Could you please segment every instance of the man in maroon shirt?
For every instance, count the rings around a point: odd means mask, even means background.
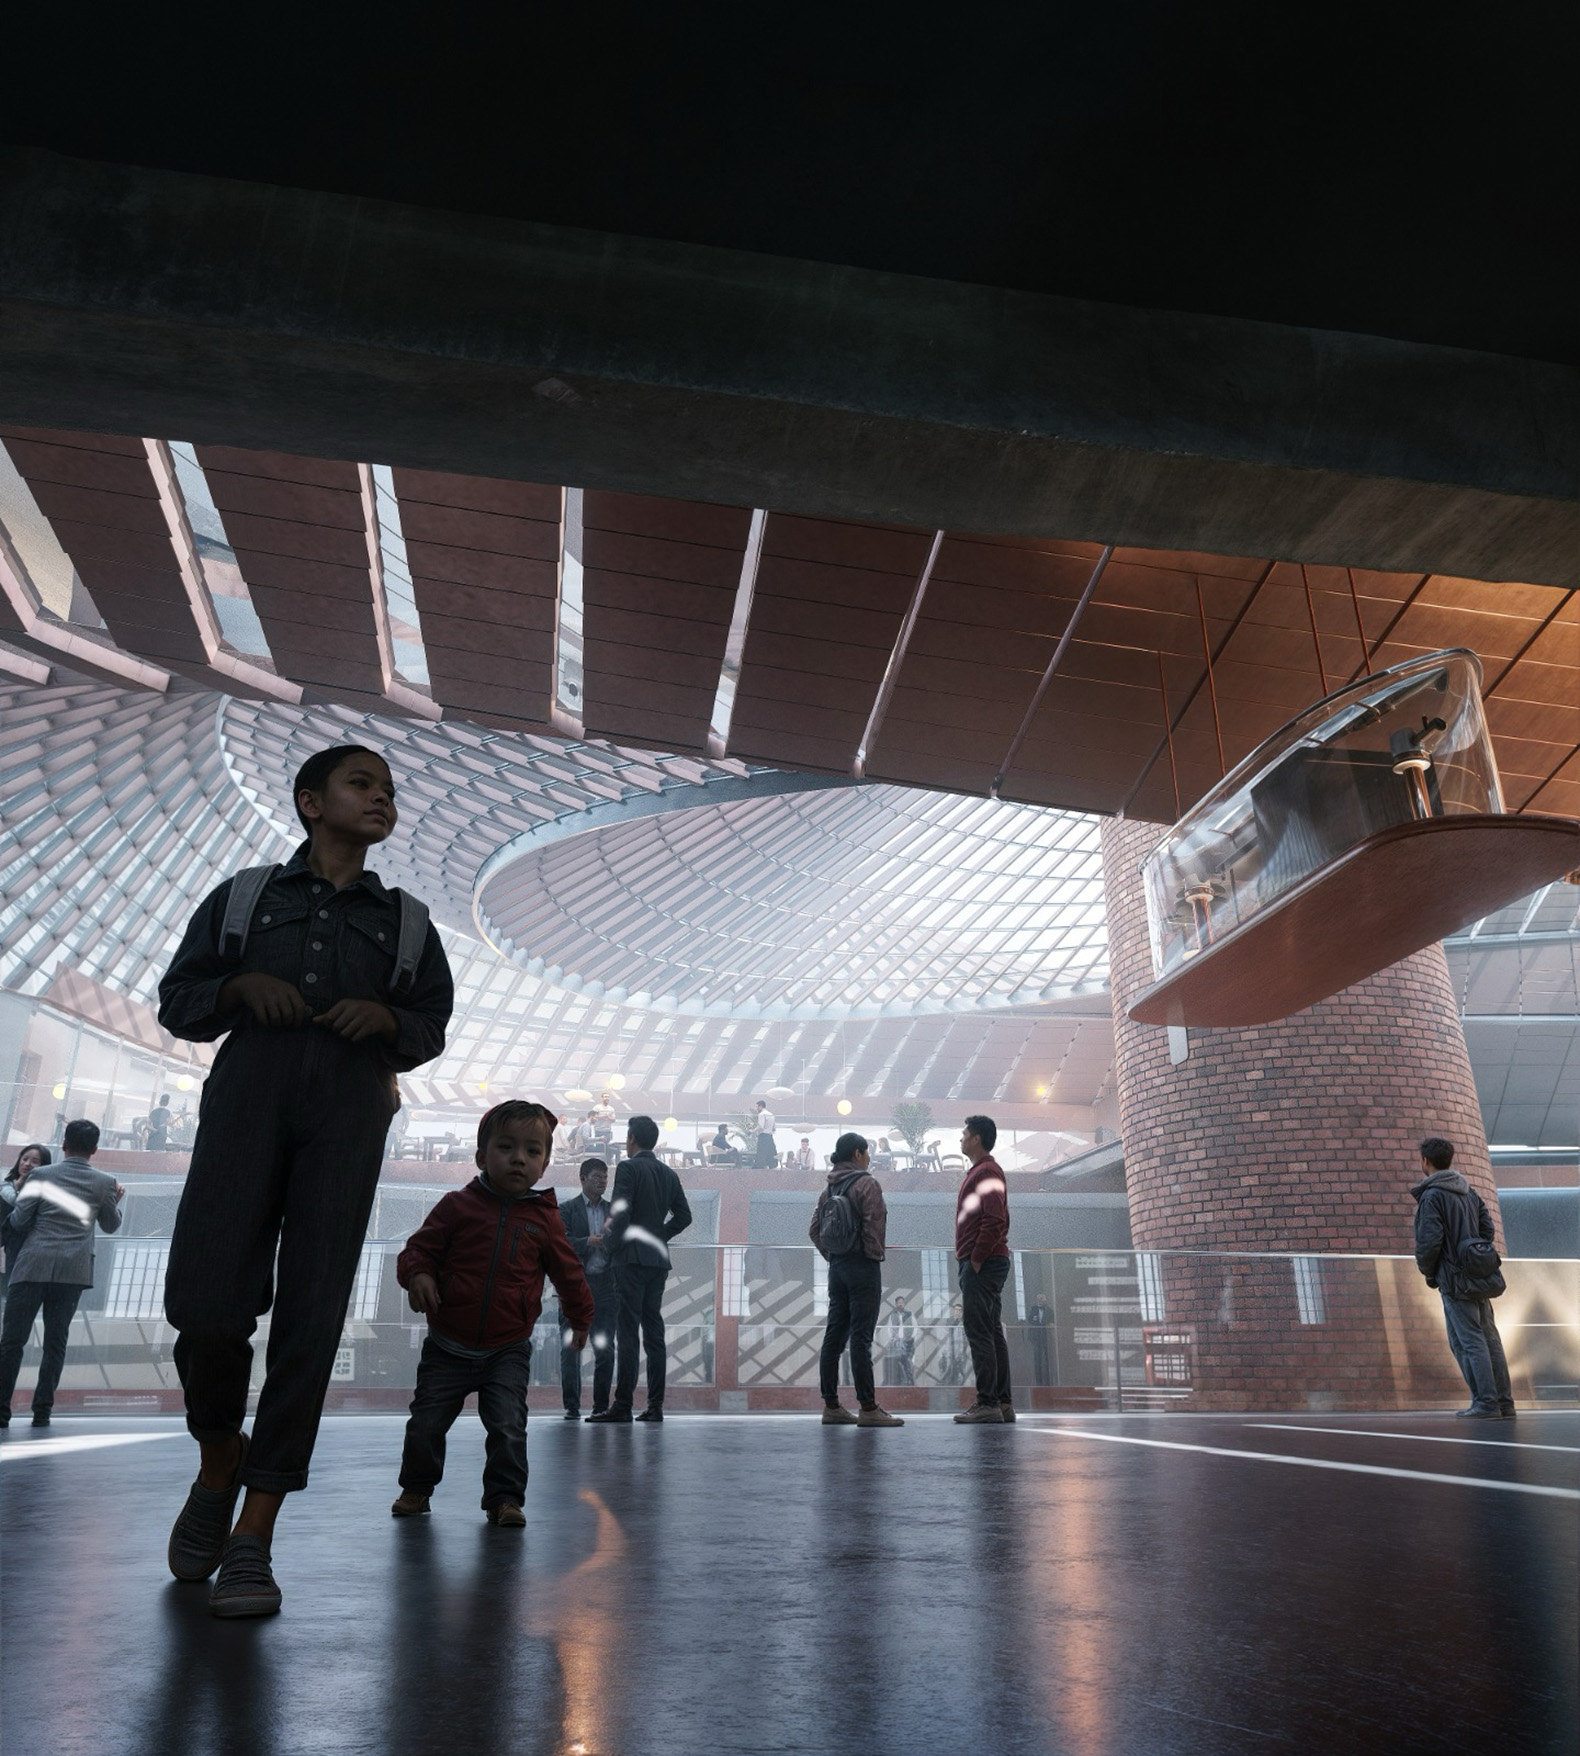
[[[971,1354],[977,1386],[977,1401],[954,1417],[961,1424],[997,1423],[1014,1420],[1007,1342],[1002,1321],[1002,1298],[1010,1264],[1008,1244],[1009,1218],[1004,1174],[991,1154],[996,1141],[996,1124],[987,1116],[970,1116],[964,1122],[960,1149],[971,1164],[957,1196],[955,1254],[958,1262],[963,1325]]]

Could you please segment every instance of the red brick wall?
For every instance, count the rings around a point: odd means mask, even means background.
[[[1410,1184],[1419,1178],[1419,1139],[1435,1133],[1456,1142],[1457,1164],[1498,1215],[1485,1137],[1454,993],[1441,947],[1434,946],[1281,1023],[1242,1030],[1190,1030],[1188,1058],[1172,1065],[1164,1029],[1129,1022],[1125,1008],[1153,978],[1145,909],[1137,868],[1162,833],[1155,824],[1108,821],[1102,830],[1116,1041],[1116,1071],[1133,1235],[1136,1247],[1316,1253],[1327,1251],[1400,1252],[1412,1249]]]

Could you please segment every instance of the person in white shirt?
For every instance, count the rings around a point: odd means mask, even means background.
[[[814,1155],[810,1144],[809,1137],[801,1137],[800,1145],[794,1155],[793,1164],[794,1168],[800,1171],[812,1171],[815,1167]]]
[[[757,1168],[776,1168],[778,1160],[774,1142],[776,1119],[763,1100],[758,1100],[756,1104],[758,1133],[757,1137],[755,1163]]]

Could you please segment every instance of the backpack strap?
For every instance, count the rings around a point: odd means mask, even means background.
[[[425,948],[430,913],[426,904],[402,889],[396,888],[394,894],[398,900],[399,918],[396,962],[391,991],[403,992],[411,987]]]
[[[222,957],[239,960],[244,954],[253,916],[264,889],[279,869],[277,865],[244,869],[235,874],[232,880],[219,935],[219,952]]]

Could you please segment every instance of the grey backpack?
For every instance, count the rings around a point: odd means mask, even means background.
[[[819,1224],[819,1241],[824,1252],[831,1258],[852,1253],[860,1247],[862,1238],[862,1215],[848,1192],[866,1172],[859,1170],[830,1188]]]
[[[220,956],[240,959],[244,953],[257,905],[266,886],[280,868],[276,865],[244,869],[233,876],[219,935]],[[390,892],[398,900],[399,916],[395,969],[390,991],[400,993],[411,986],[425,946],[429,917],[428,906],[397,887]]]

